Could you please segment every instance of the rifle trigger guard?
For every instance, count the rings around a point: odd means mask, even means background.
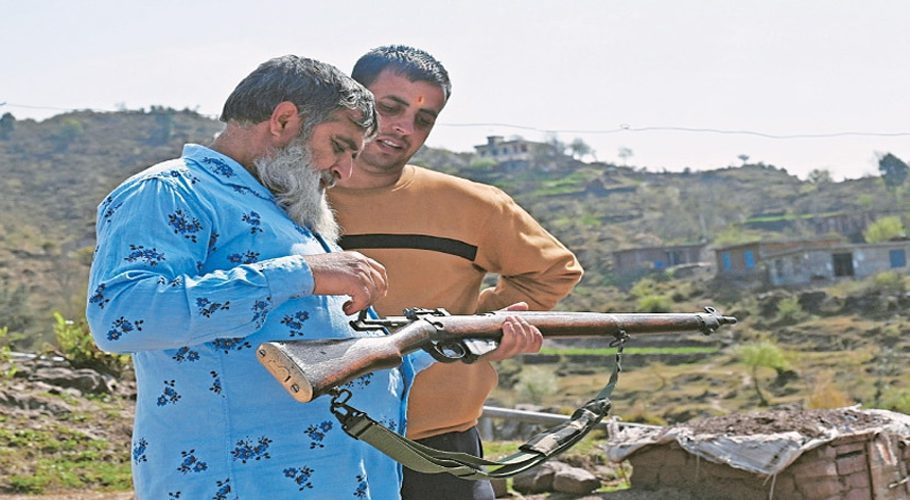
[[[449,342],[440,342],[434,341],[424,349],[437,361],[447,363],[451,363],[456,361],[465,360],[468,353],[464,346],[459,341]]]

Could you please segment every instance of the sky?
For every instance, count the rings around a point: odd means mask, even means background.
[[[703,170],[742,164],[740,156],[780,167],[804,179],[814,169],[828,169],[836,180],[878,174],[877,158],[888,151],[910,163],[910,2],[899,0],[726,0],[418,1],[336,0],[331,2],[260,0],[158,0],[151,2],[115,0],[49,1],[0,0],[0,112],[38,120],[73,109],[109,110],[147,108],[154,105],[193,109],[215,118],[233,87],[262,61],[289,53],[326,61],[348,72],[361,54],[381,44],[404,43],[427,50],[445,65],[453,82],[453,95],[426,144],[455,151],[471,151],[489,135],[520,136],[533,141],[582,139],[596,151],[596,159],[660,171]],[[619,150],[630,149],[633,155],[621,160]]]

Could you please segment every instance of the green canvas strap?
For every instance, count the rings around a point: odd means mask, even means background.
[[[348,390],[335,390],[331,409],[347,434],[364,441],[410,469],[425,473],[448,473],[460,478],[473,480],[510,477],[525,471],[568,449],[590,432],[608,413],[612,405],[609,399],[616,385],[621,368],[623,346],[627,337],[623,331],[611,345],[618,347],[612,373],[606,386],[590,401],[573,413],[569,420],[533,436],[525,444],[520,446],[518,452],[499,460],[488,460],[465,453],[444,451],[426,446],[395,433],[372,419],[365,413],[347,404],[351,394]]]

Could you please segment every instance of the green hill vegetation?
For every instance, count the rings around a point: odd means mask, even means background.
[[[857,403],[909,412],[910,303],[907,276],[888,272],[863,281],[850,281],[796,290],[774,290],[756,282],[742,283],[719,280],[707,272],[684,275],[670,270],[621,277],[613,268],[611,251],[646,246],[705,242],[720,245],[760,240],[819,236],[812,221],[822,216],[864,214],[879,220],[862,234],[839,236],[882,241],[901,235],[908,222],[908,201],[904,184],[906,164],[886,160],[883,175],[834,183],[822,170],[804,181],[778,167],[757,163],[702,172],[654,172],[644,168],[580,162],[566,155],[543,153],[524,163],[496,163],[467,154],[424,147],[414,160],[417,164],[502,187],[579,256],[586,270],[584,281],[559,307],[566,310],[699,312],[706,304],[739,318],[741,323],[716,338],[640,338],[629,346],[613,412],[627,420],[667,423],[779,404],[827,407]],[[84,341],[83,315],[87,274],[93,249],[95,209],[107,193],[122,180],[156,162],[178,156],[184,142],[208,143],[222,125],[189,110],[157,109],[111,113],[74,112],[39,122],[2,116],[0,126],[0,397],[6,384],[22,384],[8,350],[39,351],[49,346],[80,366],[93,366],[113,375],[124,369],[123,360],[99,357]],[[42,389],[31,399],[51,408],[69,407],[66,418],[38,424],[28,412],[0,418],[0,469],[17,471],[0,481],[0,491],[32,492],[89,488],[128,489],[130,390],[83,398]],[[501,383],[493,401],[506,405],[531,402],[563,412],[587,400],[606,380],[613,352],[600,342],[549,344],[541,357],[501,363]],[[89,467],[99,457],[120,465],[104,472]],[[80,431],[97,414],[106,415],[104,426]]]

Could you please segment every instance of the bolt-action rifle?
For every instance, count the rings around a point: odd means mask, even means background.
[[[405,354],[421,349],[426,350],[441,362],[472,362],[496,347],[496,341],[501,338],[501,325],[506,316],[519,316],[538,328],[546,338],[599,337],[613,337],[616,345],[630,336],[690,332],[699,332],[708,336],[723,325],[736,323],[736,318],[719,314],[715,309],[707,307],[703,313],[625,313],[501,311],[472,315],[449,315],[444,309],[407,309],[404,316],[370,319],[363,313],[351,325],[357,331],[393,330],[392,334],[338,339],[287,341],[262,343],[257,349],[258,359],[297,401],[306,402],[329,392],[334,388],[369,372],[399,366]]]

